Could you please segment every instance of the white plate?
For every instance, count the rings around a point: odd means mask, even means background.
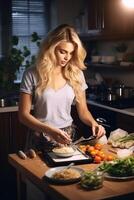
[[[134,176],[132,176],[120,177],[112,176],[107,173],[105,173],[104,176],[105,178],[113,180],[125,180],[134,179]]]
[[[81,175],[79,178],[75,178],[71,179],[63,180],[53,178],[53,174],[64,169],[66,166],[62,166],[60,167],[50,168],[47,172],[46,170],[45,176],[47,179],[55,183],[62,183],[67,184],[76,182],[80,181],[81,177]],[[82,176],[82,173],[85,171],[81,168],[77,167],[74,166],[69,169],[74,169],[80,173]]]

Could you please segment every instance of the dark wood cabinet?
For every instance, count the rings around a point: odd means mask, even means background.
[[[101,32],[104,27],[104,7],[103,3],[105,2],[98,0],[89,0],[88,3],[88,8],[87,6],[88,12],[88,31],[89,33],[93,33],[97,34]]]
[[[18,112],[13,112],[10,114],[11,120],[11,124],[12,128],[11,135],[11,145],[10,143],[11,149],[10,148],[11,152],[16,152],[20,150],[23,150],[25,146],[26,138],[28,130],[28,128],[21,123],[19,121],[18,116]]]
[[[92,105],[88,105],[88,107],[93,116],[98,122],[99,123],[103,125],[105,127],[107,136],[109,136],[110,132],[116,129],[117,127],[117,113],[113,111],[107,109]]]
[[[0,113],[0,164],[1,168],[0,173],[1,182],[2,184],[0,188],[0,198],[4,200],[5,199],[10,199],[10,198],[15,200],[17,199],[16,173],[15,169],[8,163],[8,154],[13,153],[17,153],[18,151],[19,150],[24,149],[28,128],[23,125],[19,122],[18,116],[18,112],[6,112],[4,113]]]
[[[105,127],[107,134],[108,137],[109,135],[109,133],[117,128],[116,123],[117,119],[116,121],[117,113],[108,110],[97,106],[91,105],[88,104],[88,108],[89,110],[92,114],[95,119],[99,119],[105,122],[103,123]],[[90,134],[92,134],[92,131],[90,127],[86,125],[79,119],[76,108],[75,106],[72,106],[72,115],[74,122],[75,126],[76,124],[78,134],[80,135],[78,136],[83,136],[87,137]]]
[[[121,129],[128,131],[126,132],[133,133],[134,131],[134,116],[132,116],[124,114],[118,113],[117,122],[118,127],[123,128]]]
[[[89,105],[88,103],[88,108],[89,110],[92,114],[95,119],[101,119],[99,120],[104,122],[102,123],[101,123],[105,128],[106,129],[106,133],[107,137],[109,136],[110,132],[115,130],[119,128],[125,130],[129,133],[130,133],[134,132],[134,116],[132,116],[125,114],[113,111],[108,109],[93,105]],[[77,111],[75,106],[72,106],[72,115],[74,122],[75,126],[76,125],[79,136],[83,136],[87,137],[91,132],[92,135],[91,129],[90,127],[85,125],[85,124],[81,122],[78,116]]]
[[[89,0],[88,3],[87,9],[88,15],[87,13],[88,19],[88,32],[89,38],[94,39],[100,38],[101,39],[133,39],[134,31],[134,8],[132,9],[133,8],[130,9],[123,5],[123,4],[122,0]]]
[[[134,116],[129,115],[114,111],[107,109],[92,105],[89,105],[89,109],[93,115],[96,119],[99,118],[103,118],[104,120],[104,124],[109,125],[105,127],[107,131],[108,135],[107,133],[108,136],[111,130],[112,131],[118,128],[120,128],[128,132],[129,133],[134,132]]]
[[[0,113],[0,159],[1,169],[4,169],[0,171],[1,175],[4,177],[8,175],[9,166],[8,163],[8,154],[11,153],[15,153],[19,151],[17,150],[24,149],[26,139],[26,135],[28,130],[28,128],[23,125],[19,122],[18,116],[18,112],[6,112],[4,113]]]
[[[10,150],[10,133],[11,135],[10,129],[11,125],[10,120],[10,113],[0,113],[0,161],[1,169],[2,169],[6,171],[7,167],[7,157],[8,153]],[[2,173],[1,171],[0,169],[0,173]]]

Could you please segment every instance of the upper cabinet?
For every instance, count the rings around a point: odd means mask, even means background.
[[[113,39],[134,39],[134,8],[129,8],[123,4],[122,0],[88,0],[87,13],[88,18],[87,23],[88,35],[92,38]]]
[[[88,16],[87,24],[88,28],[88,32],[92,34],[93,32],[93,34],[97,34],[101,32],[104,28],[104,2],[99,0],[89,0],[88,3],[87,12],[88,12],[87,16]]]

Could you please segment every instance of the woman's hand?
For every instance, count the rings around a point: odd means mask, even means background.
[[[93,135],[97,137],[98,138],[99,138],[104,135],[106,134],[105,128],[103,126],[96,123],[93,123],[92,128]]]
[[[72,140],[71,139],[69,135],[70,134],[68,134],[64,131],[57,128],[58,129],[51,130],[51,133],[50,131],[49,135],[51,138],[52,139],[56,141],[57,143],[64,144],[70,144]]]

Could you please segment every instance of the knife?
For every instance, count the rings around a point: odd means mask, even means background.
[[[73,142],[72,141],[72,145],[75,145],[80,143],[81,142],[89,141],[95,139],[97,137],[95,136],[91,135],[93,136],[87,137],[89,138],[84,138],[83,136],[77,140]]]

